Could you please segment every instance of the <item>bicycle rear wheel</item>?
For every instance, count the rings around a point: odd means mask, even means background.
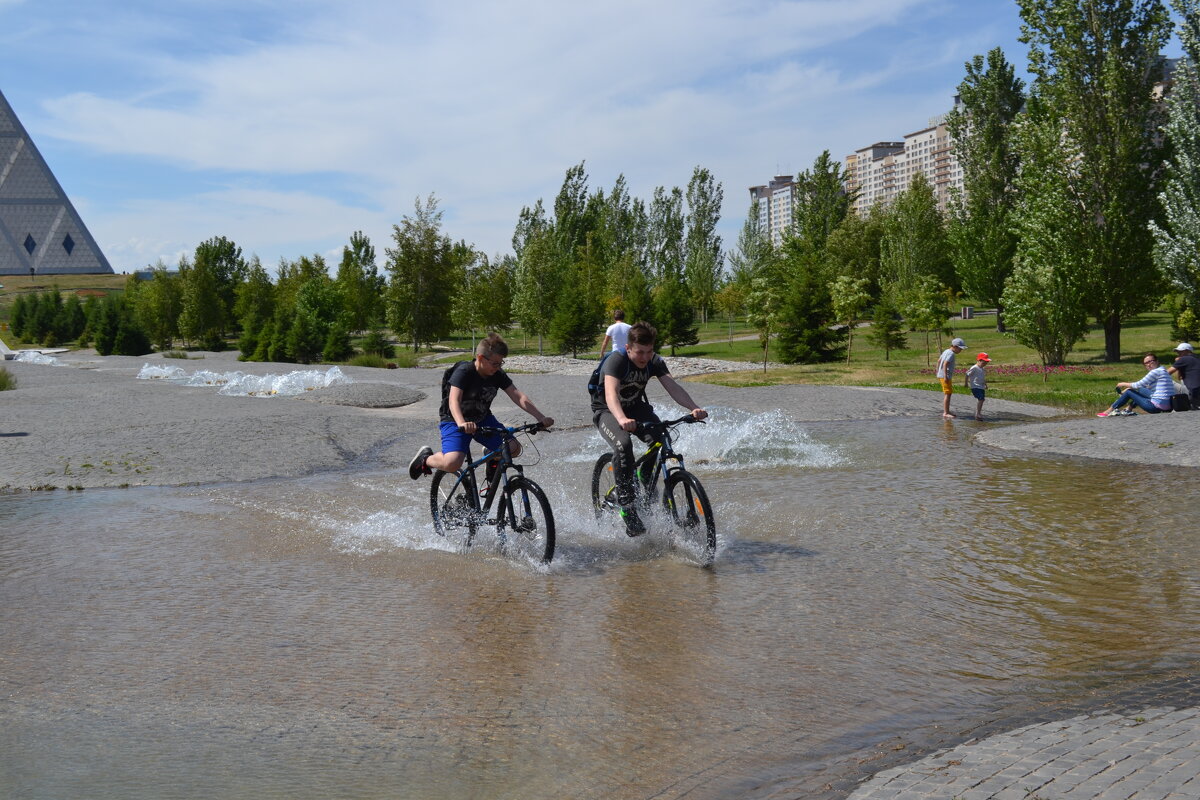
[[[691,473],[677,469],[666,478],[663,493],[663,503],[671,518],[674,528],[672,539],[684,544],[687,548],[701,552],[704,567],[711,565],[714,559],[717,545],[715,520],[709,500],[700,482]]]
[[[552,560],[556,542],[554,518],[548,501],[541,487],[528,478],[521,476],[509,480],[504,491],[503,506],[497,520],[500,531],[505,537],[507,547],[528,559],[548,563]]]
[[[480,516],[478,505],[478,497],[474,490],[474,481],[467,478],[459,482],[457,473],[439,471],[434,472],[430,493],[430,506],[435,529],[439,536],[463,539],[464,546],[470,546],[476,532]]]
[[[593,507],[596,518],[599,519],[605,515],[613,513],[619,509],[613,465],[613,455],[610,451],[598,457],[593,470],[591,488]]]

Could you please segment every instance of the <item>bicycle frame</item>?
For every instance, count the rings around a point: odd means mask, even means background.
[[[463,484],[476,510],[486,515],[490,510],[495,499],[503,493],[499,490],[508,483],[508,471],[512,469],[523,476],[523,465],[514,463],[511,451],[511,442],[515,440],[517,434],[540,426],[535,424],[512,428],[478,428],[478,433],[500,435],[502,439],[500,447],[494,450],[485,451],[481,457],[465,465],[455,472],[457,479],[453,487]],[[481,465],[485,465],[497,455],[500,459],[489,483],[480,492],[474,471]],[[483,504],[479,499],[482,494]],[[489,520],[490,525],[496,520]]]
[[[636,482],[642,486],[648,496],[652,497],[656,493],[660,478],[664,482],[674,472],[686,469],[683,455],[674,450],[671,439],[671,431],[678,424],[699,421],[688,415],[675,420],[639,425],[640,429],[653,431],[654,440],[643,454],[634,462],[634,474]],[[643,476],[643,471],[650,460],[654,460],[654,468],[648,476]]]

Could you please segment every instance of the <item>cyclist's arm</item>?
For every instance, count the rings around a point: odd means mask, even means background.
[[[476,426],[474,422],[469,422],[465,421],[462,410],[461,403],[463,392],[462,388],[452,385],[449,387],[448,400],[448,407],[456,425],[466,433],[472,435],[476,432]]]
[[[619,392],[620,380],[614,376],[604,375],[604,389],[606,406],[615,419],[620,428],[628,432],[633,432],[637,426],[637,421],[628,417],[621,405]]]
[[[705,410],[697,406],[688,393],[675,379],[668,374],[659,376],[659,380],[670,396],[680,405],[691,412],[692,416],[699,421],[709,416]]]
[[[505,389],[506,393],[517,406],[528,413],[547,429],[553,426],[554,422],[553,418],[547,417],[541,413],[530,399],[514,385],[511,385]]]
[[[607,349],[607,347],[611,339],[611,338],[607,333],[604,337],[599,353],[600,357],[602,358]]]

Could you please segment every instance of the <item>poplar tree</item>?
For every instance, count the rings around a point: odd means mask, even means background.
[[[1173,4],[1182,21],[1179,32],[1185,56],[1176,67],[1171,94],[1168,99],[1169,119],[1165,130],[1171,151],[1164,188],[1160,198],[1164,211],[1161,224],[1151,222],[1155,243],[1155,262],[1167,281],[1184,295],[1185,307],[1175,321],[1176,329],[1195,329],[1200,321],[1200,2],[1196,0],[1174,0]]]
[[[699,312],[702,321],[707,321],[707,315],[713,304],[713,298],[718,288],[723,267],[722,237],[715,232],[720,219],[720,211],[723,200],[723,188],[706,168],[696,166],[688,185],[686,196],[688,208],[686,223],[685,252],[685,265],[684,272],[693,303]]]
[[[1064,239],[1083,248],[1077,260],[1087,273],[1078,286],[1085,309],[1105,328],[1105,360],[1119,361],[1121,323],[1151,308],[1162,294],[1162,282],[1152,264],[1150,220],[1156,217],[1163,148],[1158,135],[1163,114],[1153,89],[1162,78],[1161,49],[1170,33],[1170,21],[1162,0],[1017,0],[1023,23],[1021,41],[1029,45],[1029,70],[1036,76],[1030,94],[1044,102],[1061,125],[1057,168],[1067,179],[1068,199],[1079,211],[1070,217],[1079,229]]]
[[[387,312],[389,323],[395,333],[411,342],[414,351],[446,336],[452,331],[451,306],[454,290],[454,271],[451,259],[451,241],[441,230],[442,212],[438,210],[436,197],[430,194],[423,203],[417,198],[413,216],[405,216],[400,225],[393,225],[394,248],[386,248],[388,259],[386,267],[390,275]]]
[[[1024,103],[1023,81],[1015,77],[1014,67],[1006,59],[1001,48],[994,48],[985,57],[978,55],[965,64],[966,76],[958,88],[963,108],[952,111],[947,120],[947,128],[954,141],[954,149],[963,173],[963,191],[952,198],[947,232],[955,267],[964,290],[973,297],[997,308],[997,332],[1005,331],[1002,296],[1006,280],[1011,273],[1016,242],[1011,223],[1012,210],[1016,200],[1015,183],[1020,163],[1013,140],[1013,124]]]

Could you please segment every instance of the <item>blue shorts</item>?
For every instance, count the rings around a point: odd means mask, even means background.
[[[983,401],[985,398],[985,390],[980,388],[975,388],[973,386],[970,390],[973,396],[978,400]]]
[[[481,444],[487,450],[495,450],[501,446],[502,438],[498,435],[482,436],[476,433],[474,436],[461,432],[455,422],[440,422],[441,446],[441,451],[446,454],[458,452],[470,455],[470,444],[473,439]],[[482,419],[476,422],[476,426],[498,428],[504,426],[490,413]]]

